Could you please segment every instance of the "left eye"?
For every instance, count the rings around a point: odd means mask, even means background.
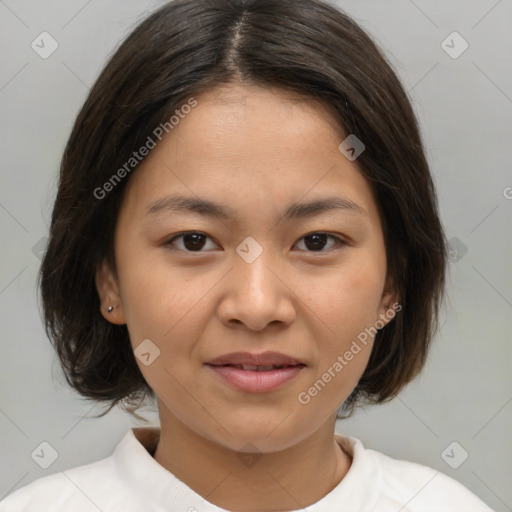
[[[181,242],[178,245],[177,249],[187,252],[206,252],[201,250],[206,246],[205,239],[212,239],[205,234],[200,232],[190,232],[177,235],[170,239],[165,245],[174,245],[176,248],[175,242],[179,240]],[[337,237],[323,232],[316,232],[303,236],[300,241],[304,240],[304,245],[309,252],[325,252],[325,246],[329,238],[335,241],[328,249],[332,248],[336,244],[341,245],[345,245],[344,241]]]
[[[300,239],[306,241],[305,245],[314,252],[323,252],[324,247],[328,238],[334,240],[334,244],[329,247],[328,249],[332,248],[336,244],[340,245],[344,245],[346,243],[338,237],[322,232],[317,232],[306,235]]]

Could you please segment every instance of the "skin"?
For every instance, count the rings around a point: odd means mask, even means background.
[[[231,510],[295,510],[309,505],[321,499],[343,479],[352,461],[334,440],[336,411],[356,385],[367,364],[373,339],[306,405],[299,403],[298,394],[309,389],[349,348],[357,335],[384,317],[394,299],[386,272],[386,255],[381,221],[373,193],[355,161],[350,161],[337,149],[344,137],[329,111],[323,105],[288,92],[232,83],[196,97],[198,104],[150,153],[130,177],[115,229],[116,273],[105,263],[97,271],[96,282],[104,317],[116,324],[127,324],[133,349],[149,338],[161,353],[148,367],[136,360],[144,377],[158,396],[161,436],[153,458],[213,504]],[[261,353],[271,349],[301,359],[307,366],[293,379],[279,389],[264,393],[242,392],[225,383],[203,363],[215,357],[235,351]],[[177,193],[227,204],[236,214],[236,219],[220,219],[189,212],[160,211],[146,216],[148,205],[165,196]],[[323,198],[331,196],[345,197],[358,204],[365,213],[346,209],[327,211],[311,217],[279,221],[279,216],[289,203]],[[235,251],[247,236],[254,238],[264,251],[250,264]],[[168,241],[183,231],[197,231],[206,235],[196,247],[187,237]],[[254,451],[261,458],[251,465],[244,463],[239,454]],[[305,237],[318,232],[331,235],[322,243]],[[104,311],[109,305],[117,306],[111,314]]]

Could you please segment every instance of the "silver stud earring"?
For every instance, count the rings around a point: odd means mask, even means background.
[[[106,308],[107,312],[110,313],[114,310],[114,306],[110,306]]]

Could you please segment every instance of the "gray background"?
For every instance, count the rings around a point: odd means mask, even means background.
[[[512,317],[511,227],[512,209],[512,74],[509,57],[512,46],[512,2],[508,0],[462,0],[449,2],[410,0],[351,0],[337,3],[366,28],[383,48],[409,91],[420,120],[429,157],[438,187],[442,219],[454,250],[451,257],[447,301],[440,331],[423,374],[391,403],[360,410],[352,419],[338,423],[337,431],[355,435],[368,447],[438,469],[463,483],[497,511],[512,510],[512,453],[510,435],[512,428],[511,347]],[[35,283],[41,247],[47,234],[59,160],[77,112],[109,53],[139,20],[164,2],[125,0],[0,1],[2,70],[0,81],[1,128],[0,219],[1,234],[0,311],[2,335],[0,365],[0,498],[42,476],[107,457],[134,421],[117,409],[101,420],[89,418],[101,408],[81,399],[66,387],[39,317]],[[30,46],[42,31],[48,31],[60,46],[48,59],[42,59]],[[59,456],[45,471],[30,456],[43,440],[53,445]],[[446,53],[440,43],[455,30],[469,43],[469,48],[456,59]],[[462,48],[460,40],[448,39],[452,53]],[[145,415],[157,423],[157,415],[151,411]],[[455,440],[458,444],[449,448],[443,460],[442,453]],[[453,470],[444,460],[460,467]],[[465,449],[469,456],[461,465]]]

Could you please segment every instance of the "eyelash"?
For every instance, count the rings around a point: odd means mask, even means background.
[[[326,235],[330,238],[336,240],[336,245],[341,247],[349,244],[346,241],[334,235],[321,231],[315,231],[302,236],[299,240],[301,240],[309,236],[317,234]],[[178,239],[182,239],[185,235],[196,234],[203,235],[212,240],[207,234],[199,231],[187,231],[175,235],[163,244],[166,246],[172,246],[173,242]],[[199,254],[206,252],[202,250],[196,251],[191,251],[183,249],[172,247],[172,250],[174,250],[192,254],[196,253]],[[331,249],[316,251],[304,251],[314,254],[318,254],[330,252],[334,247],[329,248]]]

